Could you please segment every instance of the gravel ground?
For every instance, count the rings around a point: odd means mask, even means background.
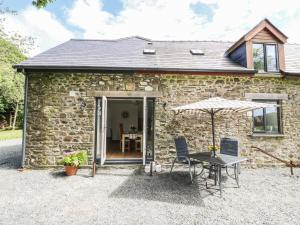
[[[61,170],[27,170],[20,172],[7,166],[0,168],[0,225],[17,224],[122,224],[202,224],[278,224],[300,224],[300,169],[295,170],[295,176],[291,177],[288,169],[243,169],[240,177],[241,187],[237,188],[232,179],[224,180],[225,186],[223,198],[220,198],[219,193],[213,190],[208,191],[204,189],[203,182],[199,177],[191,186],[188,173],[176,171],[172,177],[165,171],[152,177],[145,175],[141,169],[135,169],[107,168],[98,170],[96,177],[90,177],[91,170],[82,169],[77,176],[65,177]],[[0,157],[9,155],[1,153]],[[13,162],[6,165],[15,165]],[[4,151],[1,146],[0,152]],[[8,158],[17,159],[9,156]]]
[[[12,140],[0,141],[0,168],[19,168],[21,165],[21,156],[22,158],[21,147],[22,139],[14,139]]]

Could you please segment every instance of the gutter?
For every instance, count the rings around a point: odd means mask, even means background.
[[[251,74],[255,73],[256,70],[252,69],[241,70],[237,69],[201,69],[179,68],[162,68],[156,67],[158,68],[148,67],[104,67],[82,66],[33,66],[15,65],[12,67],[18,70],[16,71],[31,70],[58,70],[79,71],[131,71],[145,71],[166,72],[208,72],[215,73],[213,72],[236,73],[242,73]]]
[[[24,168],[25,164],[25,157],[26,143],[26,139],[27,121],[27,102],[28,80],[28,76],[25,72],[24,74],[25,76],[24,93],[24,100],[23,117],[23,124],[22,141],[22,157],[21,168]]]

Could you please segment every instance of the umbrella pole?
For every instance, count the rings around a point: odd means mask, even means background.
[[[213,143],[213,156],[215,157],[216,156],[215,149],[215,132],[214,117],[214,112],[212,109],[210,114],[211,114],[212,131]]]

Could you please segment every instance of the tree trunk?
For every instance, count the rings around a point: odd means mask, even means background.
[[[12,123],[13,117],[12,119],[12,114],[13,113],[9,112],[9,128],[12,128]]]
[[[14,117],[13,120],[14,118],[13,123],[13,128],[11,129],[15,130],[16,121],[18,112],[19,105],[17,102],[15,109]]]

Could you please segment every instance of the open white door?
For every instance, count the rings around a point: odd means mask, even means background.
[[[102,104],[101,121],[101,136],[100,149],[101,155],[100,164],[103,165],[106,159],[106,143],[107,119],[107,99],[104,95],[102,98]]]
[[[144,97],[143,100],[143,142],[142,140],[143,146],[142,145],[143,154],[143,165],[147,164],[146,163],[146,151],[147,135],[147,97]]]
[[[95,154],[94,158],[95,156],[95,162],[99,155],[100,155],[101,158],[101,135],[102,137],[101,130],[101,120],[102,110],[101,103],[101,99],[99,99],[101,98],[97,99],[97,119],[96,123],[97,121],[96,134],[96,150]]]

